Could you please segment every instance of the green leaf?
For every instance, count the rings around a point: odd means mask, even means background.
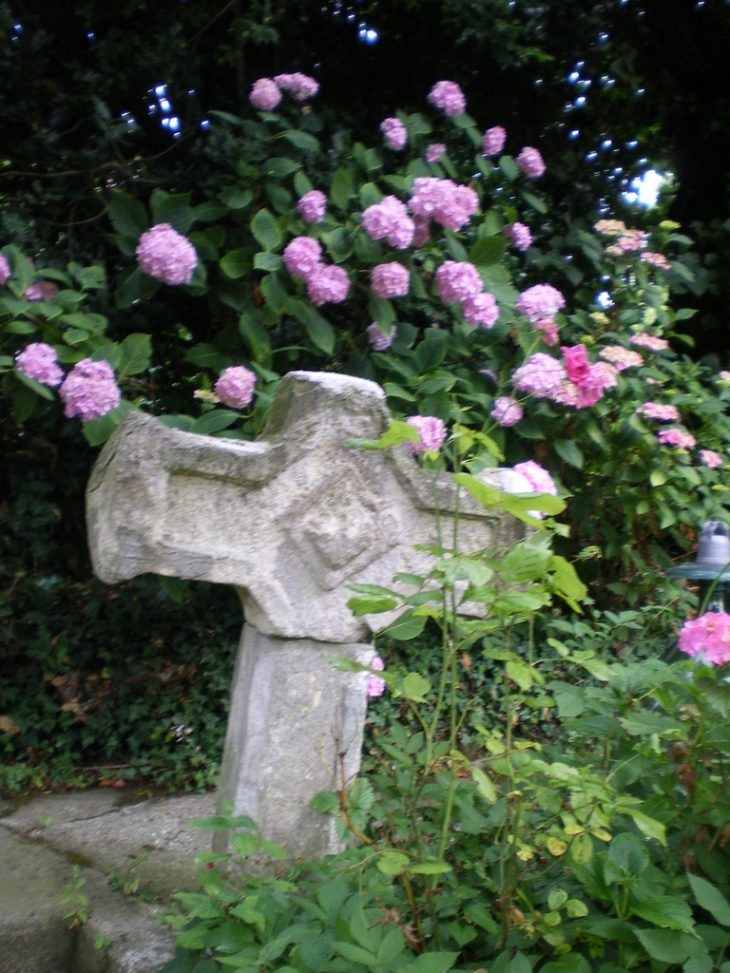
[[[504,253],[506,245],[506,241],[504,237],[500,235],[492,235],[478,238],[470,250],[470,256],[472,261],[478,268],[491,266],[499,263]]]
[[[397,607],[397,601],[389,597],[382,597],[363,596],[352,598],[348,600],[347,605],[356,616],[360,616],[370,613],[377,613],[389,611]]]
[[[295,172],[301,168],[301,163],[287,157],[271,157],[262,165],[262,171],[265,176],[279,179],[283,179]]]
[[[334,204],[342,210],[347,210],[354,191],[352,180],[349,173],[344,167],[339,167],[335,173],[330,190],[330,197]]]
[[[724,926],[730,927],[730,905],[722,893],[704,878],[688,873],[687,877],[698,905],[712,915],[716,922]]]
[[[368,305],[368,313],[372,321],[376,322],[380,326],[382,330],[386,330],[382,326],[387,326],[396,321],[396,312],[391,302],[387,299],[374,296],[370,298]]]
[[[301,170],[295,174],[293,182],[294,188],[297,194],[301,197],[312,190],[313,186],[307,175]]]
[[[611,842],[608,852],[608,861],[616,865],[622,875],[639,876],[649,865],[649,855],[641,840],[634,834],[626,832],[615,836]]]
[[[231,279],[236,279],[247,273],[252,267],[251,256],[245,251],[240,249],[231,251],[223,256],[219,262],[220,267],[224,274]]]
[[[260,362],[264,361],[270,356],[271,348],[267,332],[259,323],[254,315],[250,311],[245,311],[240,316],[238,329],[241,336],[247,344],[255,361]]]
[[[430,952],[420,954],[413,962],[399,968],[395,973],[446,973],[454,964],[459,956],[459,952]]]
[[[521,196],[525,202],[539,213],[544,215],[548,210],[546,203],[534,194],[526,190],[519,190]]]
[[[492,781],[483,770],[472,765],[471,770],[472,777],[476,783],[478,792],[489,805],[496,803],[498,796],[496,789]]]
[[[142,203],[128,194],[118,191],[112,191],[108,211],[111,223],[116,231],[123,236],[129,236],[137,239],[150,225],[146,209]]]
[[[416,702],[425,702],[425,698],[431,688],[430,681],[416,672],[409,672],[403,680],[403,694],[406,699]],[[392,636],[398,638],[402,638],[402,636]],[[417,619],[420,621],[425,621],[425,619]]]
[[[689,934],[677,931],[662,930],[638,929],[634,928],[634,933],[651,958],[665,963],[680,964],[691,957],[699,957],[706,954],[707,950],[703,943]]]
[[[192,211],[194,218],[196,222],[212,222],[220,219],[227,214],[227,208],[213,201],[206,201],[194,207]]]
[[[281,246],[282,240],[281,232],[275,219],[271,213],[266,208],[262,208],[254,215],[250,225],[252,234],[266,252],[276,250]]]
[[[312,808],[320,813],[334,813],[340,808],[340,800],[338,794],[332,791],[320,791],[313,797],[309,803]]]
[[[443,874],[452,870],[452,866],[446,862],[433,860],[434,861],[425,861],[415,865],[409,869],[413,874],[432,875]]]
[[[388,850],[381,853],[378,858],[377,865],[378,869],[386,875],[393,876],[400,874],[406,869],[410,861],[409,857],[405,854],[394,850]]]
[[[664,928],[691,932],[693,928],[692,912],[688,904],[678,896],[664,896],[651,897],[631,906],[634,914],[655,925]]]
[[[289,130],[282,133],[284,138],[297,148],[311,152],[317,152],[320,148],[320,144],[317,138],[308,133],[298,130]]]
[[[174,603],[182,603],[184,594],[188,587],[188,580],[180,578],[164,576],[158,576],[159,586]]]
[[[219,198],[224,205],[231,209],[236,210],[243,209],[249,205],[253,198],[253,192],[249,189],[237,186],[230,186],[222,190],[219,194]]]
[[[121,344],[121,354],[118,361],[117,370],[120,378],[141,373],[149,367],[152,351],[150,334],[134,333],[127,336]]]
[[[277,315],[282,314],[286,308],[289,296],[283,284],[282,278],[279,273],[271,273],[261,279],[260,286],[261,292],[265,299],[267,306]]]
[[[181,892],[173,894],[173,898],[178,899],[191,916],[203,919],[215,919],[222,918],[224,913],[220,905],[204,894],[191,892]]]
[[[408,609],[397,619],[386,628],[382,634],[400,641],[410,640],[420,634],[423,630],[426,620],[426,616],[415,616],[412,609]]]
[[[159,281],[152,277],[145,274],[138,266],[128,274],[119,276],[119,283],[115,293],[115,302],[117,307],[121,309],[129,308],[138,301],[150,298],[158,291],[161,285]]]
[[[97,419],[83,423],[83,434],[90,446],[95,446],[100,445],[107,440],[123,417],[133,407],[128,401],[122,400],[117,408],[103,416]]]
[[[53,401],[56,397],[50,388],[38,382],[27,375],[22,370],[17,369],[15,374],[17,379],[39,396],[49,401]]]
[[[253,262],[254,269],[270,272],[279,271],[282,267],[282,259],[279,255],[261,251],[255,254]],[[230,274],[228,276],[234,276]]]
[[[239,414],[235,412],[218,409],[214,409],[205,413],[193,423],[190,429],[191,432],[201,434],[209,434],[220,431],[229,427],[239,419]]]
[[[363,964],[374,973],[380,969],[380,965],[375,955],[359,946],[350,943],[338,941],[332,942],[332,948],[347,960],[353,963]]]
[[[512,156],[508,155],[503,155],[499,160],[499,167],[506,179],[511,182],[515,180],[519,177],[520,171]]]
[[[583,693],[581,689],[573,684],[556,680],[549,683],[547,687],[554,695],[558,711],[558,715],[561,720],[581,715],[585,709],[585,701]]]
[[[194,222],[193,210],[190,204],[191,193],[170,194],[160,189],[155,189],[150,198],[150,206],[154,224],[163,223],[169,223],[178,233],[185,234],[190,230]]]
[[[577,469],[582,469],[584,462],[584,457],[581,450],[573,440],[565,439],[555,439],[552,443],[558,455],[566,462]]]
[[[305,305],[306,316],[304,323],[307,334],[313,344],[326,354],[331,355],[333,351],[336,337],[335,331],[329,323],[314,307]]]
[[[17,320],[4,325],[4,331],[7,333],[25,335],[33,333],[38,329],[38,325],[34,322]]]

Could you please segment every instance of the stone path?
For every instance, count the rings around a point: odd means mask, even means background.
[[[215,812],[215,794],[151,799],[142,792],[102,789],[29,798],[16,807],[10,802],[0,802],[0,973],[153,973],[173,955],[173,932],[157,922],[173,892],[197,888],[194,861],[196,853],[210,849],[210,832],[185,826],[192,818],[209,816]],[[65,887],[73,883],[73,864],[77,864],[86,883],[80,891],[88,897],[88,922],[72,931],[63,917],[70,907],[59,904]],[[154,897],[149,903],[114,888],[110,876],[139,879],[139,890]],[[94,941],[99,932],[112,942],[102,949],[95,948]],[[141,856],[146,857],[129,873],[130,863]]]

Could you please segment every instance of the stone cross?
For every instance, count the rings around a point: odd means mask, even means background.
[[[468,552],[494,545],[510,546],[524,537],[524,526],[513,518],[485,511],[446,474],[423,471],[405,446],[376,452],[347,447],[349,437],[379,438],[390,420],[382,389],[373,382],[340,374],[291,372],[280,381],[265,430],[255,442],[209,437],[168,428],[157,419],[136,411],[129,411],[101,452],[87,487],[88,533],[94,571],[105,582],[125,581],[145,572],[234,585],[241,599],[245,620],[233,680],[230,712],[219,789],[219,805],[233,800],[234,813],[252,816],[267,838],[282,843],[295,855],[316,856],[338,849],[332,821],[308,807],[313,794],[354,778],[359,768],[366,704],[367,673],[341,673],[327,661],[332,657],[351,657],[367,665],[375,652],[364,640],[394,620],[388,613],[356,618],[346,606],[353,582],[390,586],[396,572],[427,575],[433,558],[413,545],[438,545],[437,510],[443,536],[451,540],[457,509],[460,548]]]

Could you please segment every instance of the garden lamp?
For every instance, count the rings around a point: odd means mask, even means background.
[[[699,581],[700,604],[703,611],[724,612],[730,609],[730,530],[725,523],[718,521],[707,521],[702,526],[696,558],[691,562],[671,568],[666,572],[669,577]]]

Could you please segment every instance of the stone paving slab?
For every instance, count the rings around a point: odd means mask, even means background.
[[[34,797],[16,806],[0,805],[0,973],[154,973],[173,953],[174,932],[156,921],[173,892],[197,887],[194,865],[195,854],[210,847],[211,833],[185,827],[192,818],[210,816],[215,810],[215,794],[145,800],[134,793],[103,790]],[[63,917],[70,907],[59,904],[65,887],[72,883],[74,863],[87,882],[80,891],[88,897],[88,922],[72,931]],[[150,905],[111,887],[109,873],[128,878],[130,863],[140,856],[148,856],[132,871],[139,879],[139,888],[156,897]],[[103,949],[94,948],[96,933],[103,933],[112,943]]]

